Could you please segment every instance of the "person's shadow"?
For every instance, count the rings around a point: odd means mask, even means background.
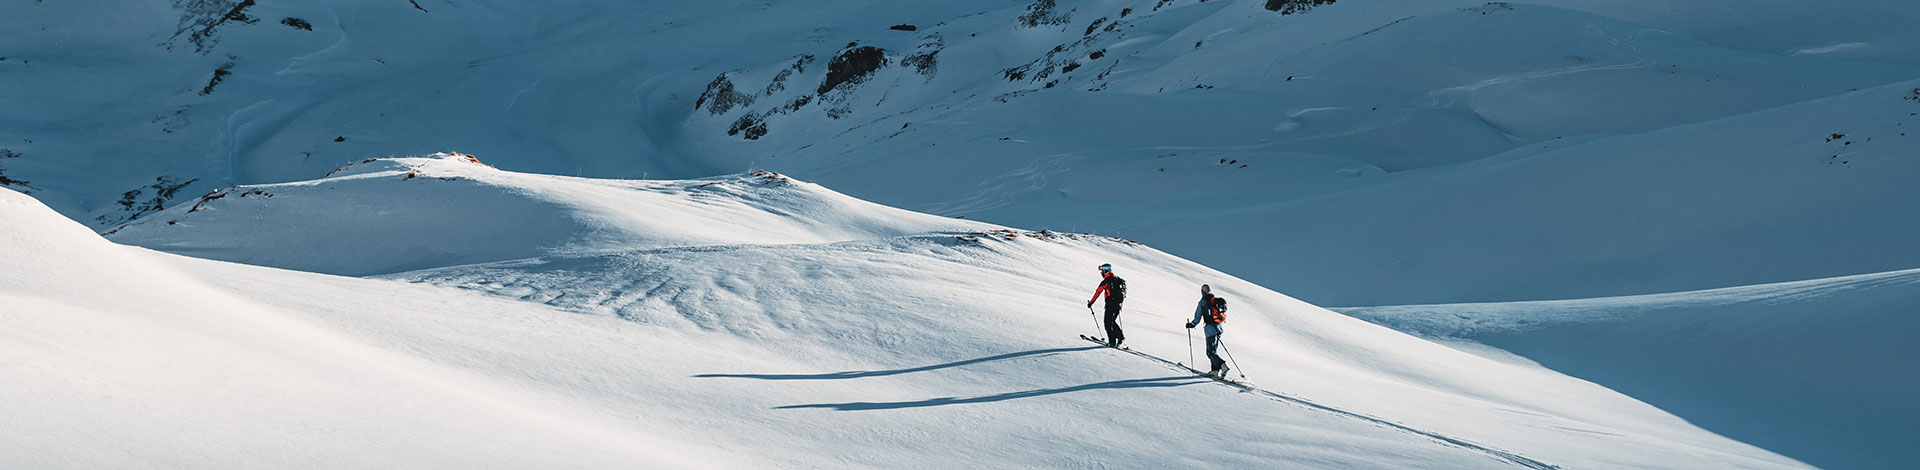
[[[779,406],[774,409],[794,409],[823,408],[841,411],[861,411],[926,407],[978,403],[984,403],[1098,389],[1116,389],[1174,387],[1207,382],[1207,380],[1191,376],[1170,376],[1166,377],[1120,380],[1049,389],[1040,389],[966,398],[946,397],[915,401],[885,402],[858,402],[807,404]]]
[[[1190,376],[1170,376],[1166,377],[1119,380],[1056,388],[1021,391],[974,397],[945,397],[914,401],[888,402],[858,402],[805,404],[778,406],[773,409],[796,409],[823,408],[844,411],[879,410],[994,402],[1022,398],[1026,398],[1097,389],[1115,389],[1173,387],[1206,382],[1202,379]],[[1071,352],[1101,349],[1101,345],[1080,347],[1043,349],[1018,352],[926,366],[895,370],[849,371],[819,374],[698,374],[694,378],[739,378],[763,380],[835,380],[896,375],[937,370],[982,363],[1027,357],[1042,357]]]
[[[700,374],[692,377],[699,378],[744,378],[766,380],[821,380],[844,379],[897,375],[935,370],[1023,357],[1042,357],[1061,353],[1099,349],[1099,346],[1087,346],[1083,347],[1044,349],[1011,353],[934,365],[906,369],[871,371],[850,371],[820,374]]]

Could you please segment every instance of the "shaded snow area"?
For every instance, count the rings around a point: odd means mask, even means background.
[[[1740,0],[1490,3],[1483,0],[1261,1],[1135,0],[1006,0],[928,3],[884,0],[556,1],[340,0],[300,2],[180,1],[102,10],[73,2],[24,3],[0,16],[0,80],[0,181],[104,233],[224,187],[300,181],[364,158],[460,150],[507,170],[567,176],[696,179],[760,169],[782,172],[888,206],[1019,227],[1096,233],[1138,240],[1318,304],[1348,306],[1556,299],[1658,293],[1881,272],[1920,266],[1914,226],[1882,221],[1919,210],[1910,186],[1919,101],[1901,99],[1920,85],[1920,9],[1908,0],[1857,0],[1817,6],[1791,0]],[[1755,260],[1789,251],[1780,263],[1755,268]],[[1792,203],[1776,214],[1765,209],[1788,194]],[[1860,223],[1872,229],[1820,231]]]
[[[1343,310],[1347,314],[1427,337],[1469,340],[1500,348],[1548,367],[1639,398],[1714,432],[1783,453],[1820,466],[1836,468],[1902,468],[1910,460],[1907,449],[1920,438],[1920,408],[1910,398],[1920,395],[1920,381],[1911,362],[1920,352],[1912,337],[1918,328],[1915,305],[1920,305],[1920,269],[1884,273],[1682,293],[1559,301],[1381,307]]]
[[[4,467],[179,466],[211,467],[468,466],[491,467],[848,467],[1803,468],[1804,464],[1703,430],[1625,395],[1536,366],[1482,358],[1316,307],[1139,244],[1109,237],[1014,230],[887,209],[772,174],[699,180],[626,182],[511,174],[453,155],[367,162],[319,180],[260,187],[276,196],[223,197],[119,231],[121,242],[167,241],[167,230],[198,231],[211,256],[290,264],[315,262],[298,250],[448,199],[418,185],[444,185],[464,200],[494,208],[491,218],[466,217],[372,241],[367,248],[405,254],[409,236],[498,232],[498,246],[559,244],[562,249],[480,264],[465,261],[520,256],[520,251],[467,252],[447,266],[362,279],[187,258],[108,243],[19,193],[2,192],[4,272],[5,334],[6,407]],[[1228,348],[1256,388],[1248,391],[1198,377],[1160,361],[1187,362],[1185,322],[1202,281],[1233,299]],[[1132,355],[1079,340],[1092,321],[1081,303],[1099,263],[1112,263],[1131,283],[1126,316]],[[700,213],[738,222],[777,213],[790,225],[837,219],[866,232],[764,231],[749,239],[705,223],[651,223]],[[544,222],[556,212],[593,223],[576,237],[536,237],[502,229]],[[298,229],[256,235],[256,218],[293,217],[317,221]],[[617,248],[589,234],[614,229],[651,235]],[[391,269],[383,259],[336,263],[341,271]],[[374,196],[392,211],[338,209]],[[520,210],[532,200],[569,210]]]

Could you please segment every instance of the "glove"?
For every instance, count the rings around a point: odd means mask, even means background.
[[[1090,300],[1087,304],[1087,308],[1091,308],[1094,302]]]
[[[1194,323],[1189,322],[1189,323],[1184,324],[1187,329],[1191,329],[1195,327]]]

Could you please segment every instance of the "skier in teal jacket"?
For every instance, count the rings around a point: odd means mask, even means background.
[[[1224,321],[1225,299],[1212,294],[1210,286],[1204,284],[1200,287],[1202,295],[1194,313],[1194,318],[1186,324],[1187,328],[1191,329],[1204,323],[1204,328],[1206,344],[1206,354],[1211,362],[1211,369],[1207,374],[1217,376],[1223,376],[1227,369],[1226,362],[1218,354]]]

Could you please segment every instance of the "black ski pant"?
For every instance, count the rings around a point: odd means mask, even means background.
[[[1119,323],[1119,316],[1121,309],[1121,305],[1117,303],[1109,303],[1105,305],[1105,327],[1108,340],[1110,344],[1120,344],[1125,338]]]
[[[1211,370],[1215,371],[1219,370],[1226,362],[1218,353],[1222,334],[1206,335],[1206,354],[1211,363]]]

